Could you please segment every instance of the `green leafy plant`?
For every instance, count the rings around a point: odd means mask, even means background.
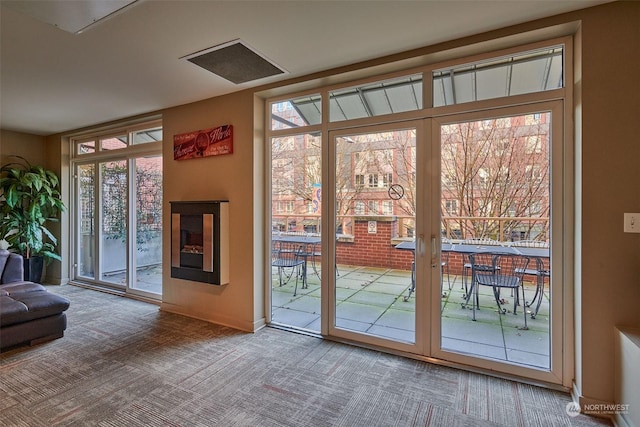
[[[57,240],[47,227],[47,223],[58,221],[58,215],[66,209],[61,199],[58,176],[54,172],[47,170],[40,166],[33,166],[25,159],[19,156],[12,156],[16,161],[3,165],[0,169],[0,238],[4,238],[13,248],[26,258],[39,255],[43,256],[48,262],[52,259],[62,260],[55,250]]]

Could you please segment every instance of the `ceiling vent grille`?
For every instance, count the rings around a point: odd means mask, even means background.
[[[283,74],[287,74],[285,70],[271,62],[259,54],[240,40],[236,40],[188,55],[183,58],[207,70],[236,84],[238,84]]]

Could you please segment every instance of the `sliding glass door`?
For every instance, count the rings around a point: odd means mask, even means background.
[[[106,134],[74,140],[75,214],[75,236],[74,281],[97,286],[153,299],[159,299],[162,292],[162,163],[161,147],[162,129],[156,122]]]

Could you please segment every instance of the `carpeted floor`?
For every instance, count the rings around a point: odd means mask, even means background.
[[[569,417],[564,409],[571,398],[563,393],[439,366],[270,328],[251,334],[160,311],[155,305],[67,285],[49,289],[69,298],[68,327],[64,338],[37,346],[14,349],[0,354],[0,426],[15,426],[349,426],[589,426],[612,425],[605,420],[585,416]]]

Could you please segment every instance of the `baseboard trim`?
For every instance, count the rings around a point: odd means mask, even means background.
[[[261,319],[256,322],[240,322],[235,319],[219,315],[209,316],[204,314],[194,313],[195,312],[185,310],[184,307],[164,302],[160,306],[160,310],[163,311],[188,317],[216,324],[233,328],[245,332],[253,333],[264,327],[264,319]]]
[[[588,397],[583,395],[574,381],[571,393],[572,400],[580,406],[580,413],[591,416],[601,418],[608,419],[615,424],[618,413],[616,415],[611,408],[615,408],[616,406],[613,402],[609,402],[598,399]],[[621,424],[621,426],[626,426],[626,424]]]

